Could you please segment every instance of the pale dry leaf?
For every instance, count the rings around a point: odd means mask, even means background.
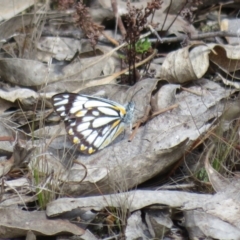
[[[79,156],[79,161],[85,164],[85,165],[88,170],[88,174],[81,185],[78,184],[83,177],[85,173],[79,166],[77,169],[71,168],[68,181],[72,181],[70,183],[66,183],[62,189],[64,193],[74,196],[85,193],[85,195],[96,193],[98,193],[100,188],[102,193],[111,193],[117,191],[124,191],[140,184],[155,176],[168,167],[180,159],[185,150],[187,141],[183,141],[173,147],[169,147],[166,149],[159,150],[154,152],[152,149],[148,152],[139,153],[144,149],[139,146],[133,146],[126,140],[124,140],[107,150],[103,150],[94,156],[90,158],[88,162],[80,159],[84,158]],[[124,149],[124,152],[121,150]],[[161,162],[158,160],[161,159]]]
[[[26,240],[36,240],[37,239],[35,234],[31,231],[28,231],[27,233]]]
[[[217,126],[216,132],[218,132],[220,134],[230,129],[231,125],[232,125],[233,121],[240,118],[240,99],[238,98],[226,105],[226,109],[223,114],[221,118],[221,120],[218,127]]]
[[[84,240],[98,240],[98,238],[92,233],[87,229],[86,229],[84,234],[82,236],[81,234],[81,239]]]
[[[46,213],[48,217],[54,217],[71,211],[75,209],[82,209],[89,208],[93,209],[97,211],[105,208],[109,206],[116,207],[116,208],[121,207],[123,202],[126,208],[131,212],[153,205],[165,205],[171,207],[171,208],[182,207],[188,203],[192,203],[191,208],[194,204],[195,209],[196,208],[203,205],[201,204],[212,198],[212,195],[191,193],[179,191],[162,191],[140,190],[131,191],[107,195],[93,196],[89,197],[71,198],[61,198],[51,202],[47,206]]]
[[[214,188],[219,192],[217,193],[207,200],[202,202],[200,207],[193,206],[191,202],[187,202],[182,210],[187,210],[185,213],[186,225],[191,237],[200,237],[209,236],[213,238],[220,239],[239,239],[240,229],[240,223],[239,219],[240,213],[239,202],[240,198],[238,193],[239,193],[239,178],[225,179],[221,176],[215,171],[213,171],[212,167],[206,164],[205,164],[210,178],[213,183]]]
[[[221,31],[227,31],[229,32],[238,34],[238,37],[229,37],[227,36],[225,37],[227,41],[230,45],[239,45],[240,41],[239,37],[240,33],[240,27],[239,29],[240,22],[238,18],[234,19],[222,19],[220,23],[220,27]]]
[[[203,208],[207,214],[211,214],[211,215],[220,219],[221,220],[230,224],[234,227],[238,228],[239,232],[240,230],[240,223],[239,218],[240,214],[239,205],[239,200],[233,199],[228,195],[228,198],[226,195],[228,194],[220,193],[216,194],[212,200],[205,203]]]
[[[0,0],[0,21],[4,20],[9,19],[14,16],[21,12],[30,7],[35,3],[34,0],[17,0],[19,1],[11,0]]]
[[[14,159],[12,156],[11,158],[4,160],[0,160],[0,178],[8,173],[12,168],[14,164]]]
[[[46,78],[48,75],[47,67],[42,63],[37,61],[23,59],[19,59],[15,58],[13,59],[8,58],[2,59],[4,58],[0,59],[0,76],[6,79],[4,80],[13,84],[25,86],[35,86],[43,84],[46,82]]]
[[[82,48],[82,41],[76,39],[59,37],[41,37],[39,40],[37,49],[38,51],[37,55],[39,61],[49,62],[52,58],[54,58],[60,61],[66,60],[65,61],[71,60],[78,51],[81,52]]]
[[[108,147],[95,154],[88,156],[79,155],[77,160],[85,164],[88,170],[88,175],[85,179],[83,184],[78,184],[84,176],[84,170],[71,169],[71,180],[72,184],[66,184],[64,190],[68,194],[72,194],[76,195],[83,194],[97,193],[99,186],[104,193],[108,193],[128,189],[140,184],[165,170],[181,158],[185,150],[200,136],[208,131],[215,123],[214,118],[217,120],[224,111],[225,104],[222,100],[226,98],[232,94],[232,90],[228,90],[211,81],[202,79],[189,87],[189,91],[183,91],[176,92],[172,99],[171,103],[175,103],[179,106],[166,112],[162,113],[146,123],[145,125],[139,128],[132,142],[128,142],[129,130],[127,126],[125,133],[115,142]],[[142,81],[129,90],[129,98],[137,92],[133,99],[136,105],[135,116],[133,123],[137,122],[146,115],[146,110],[151,102],[151,94],[155,86],[154,81]],[[141,86],[145,86],[143,90],[137,91]],[[116,102],[124,103],[120,99]],[[200,94],[193,94],[195,92]]]
[[[7,181],[4,181],[5,188],[5,192],[12,191],[12,189],[18,189],[19,192],[22,187],[22,189],[24,188],[28,189],[28,191],[30,190],[31,186],[29,181],[26,177],[22,177],[22,178],[15,179]],[[0,187],[2,184],[2,182],[0,182]]]
[[[13,152],[12,156],[8,159],[3,161],[0,161],[0,177],[4,176],[5,175],[14,167],[19,167],[23,162],[27,162],[29,161],[33,151],[34,151],[34,147],[30,144],[27,146],[20,141],[19,140],[15,140],[13,143]]]
[[[4,46],[3,43],[7,42],[7,39],[11,39],[10,38],[19,34],[20,34],[21,29],[26,27],[27,26],[31,23],[32,23],[35,15],[31,14],[27,14],[23,15],[21,14],[20,16],[16,16],[9,19],[0,24],[0,48],[4,50],[9,56],[13,56],[14,57],[16,56],[16,52],[14,52],[14,49],[16,49],[17,45],[14,41],[14,43],[6,43]],[[1,0],[4,1],[6,0]]]
[[[231,224],[231,225],[237,227],[240,231],[240,224],[239,215],[240,217],[239,201],[238,201],[227,194],[223,193],[218,193],[220,194],[215,194],[213,198],[209,201],[205,202],[203,206],[203,208],[207,214],[211,214],[211,215]]]
[[[160,78],[164,79],[171,83],[183,83],[201,78],[206,72],[209,66],[209,61],[208,56],[210,51],[207,47],[203,45],[204,46],[194,46],[196,47],[189,46],[179,50],[169,53],[164,61],[161,69]]]
[[[220,77],[223,83],[227,86],[229,86],[239,90],[240,88],[240,83],[235,81],[234,83],[232,80],[229,80],[225,78],[221,75],[220,76]]]
[[[24,163],[26,164],[30,162],[33,155],[34,151],[36,147],[32,144],[32,140],[29,141],[21,140],[17,136],[14,142],[13,154],[14,164],[15,167],[20,167]]]
[[[240,78],[240,72],[239,74],[240,66],[239,62],[240,56],[240,47],[238,46],[211,44],[203,45],[193,46],[189,46],[185,48],[169,53],[163,63],[161,70],[160,77],[172,83],[182,83],[195,80],[200,78],[204,76],[209,68],[209,66],[216,66],[223,71],[229,75],[235,78]]]
[[[71,223],[67,220],[56,219],[52,220],[47,219],[44,211],[40,212],[41,211],[34,211],[30,212],[24,211],[18,209],[10,208],[2,208],[0,211],[0,236],[4,238],[11,238],[23,236],[26,236],[28,231],[32,231],[36,236],[43,235],[49,235],[47,236],[55,235],[61,233],[66,233],[78,235],[82,235],[84,232],[84,230]]]
[[[44,19],[49,20],[53,19],[57,21],[60,19],[62,20],[63,17],[66,17],[71,16],[71,13],[61,12],[57,11],[59,12],[49,12],[51,13],[44,12],[44,15],[40,13],[41,14],[23,14],[13,17],[8,20],[1,23],[0,26],[0,42],[5,42],[7,38],[8,39],[19,34],[22,34],[22,29],[24,29],[31,24],[36,24],[39,19],[40,16],[43,21]],[[32,0],[30,0],[24,1],[20,0],[25,3],[27,2]],[[9,1],[7,2],[13,2],[11,1],[13,0]],[[0,0],[3,1],[7,1],[5,0]]]
[[[35,202],[37,201],[37,197],[35,196],[28,196],[26,192],[25,194],[27,195],[21,194],[16,194],[16,190],[15,191],[13,187],[11,190],[14,193],[4,193],[2,198],[0,202],[0,206],[1,208],[5,208],[15,206],[19,204],[22,205],[26,205],[24,204]],[[30,189],[32,192],[32,187]],[[28,192],[29,194],[29,190],[28,188]],[[19,190],[19,189],[17,190],[18,192]]]
[[[142,220],[141,213],[141,211],[136,211],[127,219],[127,223],[125,233],[126,240],[139,239],[145,240],[149,239],[145,234],[147,227]]]
[[[238,79],[240,78],[240,72],[239,74],[240,66],[240,60],[239,62],[240,56],[240,46],[223,45],[215,44],[208,44],[209,49],[211,49],[211,52],[209,56],[209,60],[213,63],[219,68],[226,73],[231,76]]]
[[[163,85],[157,93],[152,97],[151,102],[152,112],[156,112],[171,106],[172,105],[176,103],[176,91],[180,89],[180,85],[174,84],[165,84],[167,85]]]
[[[62,66],[52,64],[48,67],[42,63],[37,61],[32,60],[20,59],[0,59],[0,75],[8,82],[19,85],[26,86],[39,86],[44,85],[48,82],[49,83],[48,88],[52,89],[52,85],[57,84],[61,81],[67,85],[68,81],[76,81],[80,85],[84,86],[85,82],[87,83],[87,80],[95,78],[100,76],[103,68],[107,63],[107,61],[98,61],[103,57],[99,56],[86,59],[81,59],[77,62],[72,63],[68,65]],[[62,91],[66,90],[66,86],[65,89],[61,89]]]
[[[2,121],[0,123],[0,137],[4,137],[3,138],[7,137],[8,139],[9,140],[4,140],[0,141],[0,153],[3,155],[8,154],[13,152],[13,145],[11,141],[9,141],[15,134],[15,132],[11,127],[7,125],[5,121],[4,122],[2,118]]]
[[[160,238],[159,239],[167,233],[174,225],[173,226],[173,222],[171,219],[170,210],[166,209],[167,210],[161,209],[156,209],[152,208],[154,209],[147,209],[143,212],[147,215],[145,215],[145,220],[152,237],[156,238]]]
[[[209,67],[209,51],[210,53],[208,46],[203,45],[199,45],[194,47],[190,50],[189,57],[191,64],[191,66],[198,80],[200,78],[205,74]]]
[[[4,99],[5,100],[13,103],[14,102],[18,100],[19,101],[22,103],[24,103],[25,102],[24,106],[29,104],[26,104],[27,101],[30,105],[31,107],[34,103],[35,104],[39,97],[39,94],[32,90],[25,88],[15,88],[11,89],[11,88],[7,90],[9,91],[5,91],[0,89],[0,98]]]
[[[237,228],[226,222],[215,217],[210,214],[208,214],[199,209],[200,210],[190,211],[186,211],[185,214],[185,227],[187,228],[189,235],[191,239],[210,237],[216,239],[229,239],[227,240],[236,239],[240,239],[240,230]]]

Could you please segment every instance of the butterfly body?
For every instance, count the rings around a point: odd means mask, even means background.
[[[107,146],[124,130],[126,125],[131,123],[134,110],[134,102],[129,102],[126,107],[113,101],[102,98],[70,93],[61,93],[52,97],[54,109],[61,117],[65,123],[67,133],[74,144],[78,144],[80,151],[85,154],[91,154]]]

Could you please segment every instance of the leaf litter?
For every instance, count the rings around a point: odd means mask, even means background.
[[[189,24],[191,14],[202,11],[202,6],[192,4],[196,9],[188,12],[190,6],[183,1],[173,1],[168,13],[168,2],[156,1],[149,1],[148,8],[143,0],[129,5],[112,1],[119,6],[119,13],[130,14],[136,20],[128,23],[128,27],[137,26],[139,31],[139,38],[144,27],[149,32],[148,22],[156,23],[149,27],[157,32],[139,42],[130,33],[128,40],[147,52],[134,53],[131,43],[129,48],[125,43],[114,48],[104,46],[99,42],[100,34],[107,35],[101,24],[106,24],[106,16],[114,18],[115,13],[103,1],[99,1],[103,15],[93,5],[89,8],[92,19],[98,20],[96,24],[91,23],[91,17],[87,16],[85,20],[96,32],[81,32],[69,11],[41,12],[12,17],[0,24],[1,42],[0,75],[2,80],[0,92],[1,107],[0,166],[0,238],[11,238],[24,236],[81,235],[81,239],[102,239],[106,238],[119,239],[123,236],[127,239],[166,239],[171,236],[193,239],[206,237],[217,239],[240,239],[238,215],[238,179],[234,174],[238,171],[236,132],[238,132],[239,106],[238,93],[239,89],[238,74],[239,47],[228,44],[201,42],[182,42],[182,48],[169,49],[163,62],[161,45],[150,45],[149,38],[162,39],[157,35],[165,31],[164,42],[173,35],[177,38],[196,35],[197,31],[193,23]],[[65,91],[96,96],[112,100],[124,105],[131,101],[135,102],[135,110],[133,122],[134,133],[128,128],[108,147],[92,155],[81,155],[68,139],[63,123],[59,124],[60,118],[52,111],[51,96]],[[190,189],[178,191],[161,190],[166,180],[170,183],[169,187],[181,188],[189,182]],[[134,86],[129,87],[126,83],[134,75]],[[87,9],[78,4],[78,10],[87,15]],[[148,56],[148,61],[154,57],[154,62],[147,67],[145,60]],[[154,16],[149,16],[141,11],[144,7]],[[207,151],[214,144],[215,155]],[[65,28],[58,21],[65,18]],[[220,161],[222,150],[226,159]],[[231,129],[236,135],[229,135]],[[180,10],[186,19],[179,15]],[[198,191],[201,185],[205,190]],[[150,76],[152,70],[157,74]],[[209,78],[216,73],[215,79]],[[71,33],[71,37],[62,36]],[[37,33],[36,28],[42,29]]]

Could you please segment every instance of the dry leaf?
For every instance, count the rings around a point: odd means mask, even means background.
[[[65,183],[63,190],[66,194],[72,195],[89,194],[98,193],[100,188],[103,193],[109,193],[117,191],[123,191],[134,187],[160,173],[180,159],[191,144],[214,125],[213,116],[217,120],[221,115],[224,110],[225,105],[221,100],[230,95],[231,92],[213,82],[202,79],[192,86],[189,87],[189,91],[181,91],[177,93],[173,90],[172,95],[171,104],[176,103],[178,107],[167,112],[161,114],[149,121],[143,126],[139,128],[132,142],[128,142],[129,132],[127,127],[124,136],[120,136],[117,143],[113,143],[108,147],[90,156],[78,155],[78,161],[84,164],[88,170],[88,174],[83,183],[79,184],[85,175],[85,171],[80,165],[75,165],[70,169],[69,180],[72,184]],[[146,80],[129,89],[127,95],[129,99],[134,95],[133,100],[136,105],[134,123],[146,116],[146,110],[150,105],[151,94],[157,82]],[[120,97],[117,102],[122,103],[126,96],[123,91],[116,94]],[[64,139],[63,137],[61,143],[63,149],[69,149],[69,144],[64,144]],[[176,85],[172,87],[176,90]],[[70,148],[74,148],[70,143]],[[113,94],[116,93],[112,88]],[[143,90],[137,91],[143,87]]]
[[[0,0],[0,4],[1,8],[0,13],[0,21],[8,19],[16,15],[21,12],[22,12],[26,9],[30,7],[35,3],[34,0],[18,0],[17,2],[13,0]]]
[[[104,195],[88,197],[76,198],[63,198],[55,200],[48,204],[46,212],[48,217],[54,217],[71,211],[75,209],[82,209],[89,208],[93,209],[97,211],[105,208],[109,206],[116,207],[116,208],[121,207],[123,202],[126,208],[131,212],[141,209],[154,204],[160,205],[164,205],[169,206],[173,208],[182,207],[187,204],[191,206],[185,206],[184,210],[192,209],[192,206],[196,208],[202,205],[202,203],[212,198],[212,195],[204,194],[198,194],[179,191],[162,191],[140,190],[134,190],[136,191],[125,192],[108,195]]]
[[[169,53],[164,61],[161,69],[160,78],[164,79],[171,83],[183,83],[201,78],[206,72],[209,66],[209,61],[208,57],[210,50],[207,46],[203,45],[195,46],[196,47],[189,46],[179,50]]]
[[[52,220],[47,219],[45,212],[35,211],[31,212],[23,211],[18,209],[10,208],[2,208],[0,211],[0,236],[4,238],[11,238],[23,236],[26,236],[28,231],[32,231],[37,236],[41,235],[45,235],[50,236],[62,233],[66,233],[70,234],[81,235],[84,233],[84,230],[71,223],[67,220],[56,219]]]
[[[146,224],[143,223],[141,215],[141,211],[135,211],[129,218],[128,217],[127,224],[125,232],[126,240],[139,239],[146,240],[148,239],[145,234],[145,231],[147,231],[147,227]]]

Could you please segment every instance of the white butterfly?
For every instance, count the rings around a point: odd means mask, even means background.
[[[65,122],[66,130],[73,143],[79,145],[79,150],[85,154],[91,154],[107,146],[124,130],[126,125],[131,123],[133,117],[134,107],[134,102],[129,102],[124,108],[124,106],[113,101],[102,98],[76,94],[72,93],[60,93],[52,97],[54,109],[61,117]]]

